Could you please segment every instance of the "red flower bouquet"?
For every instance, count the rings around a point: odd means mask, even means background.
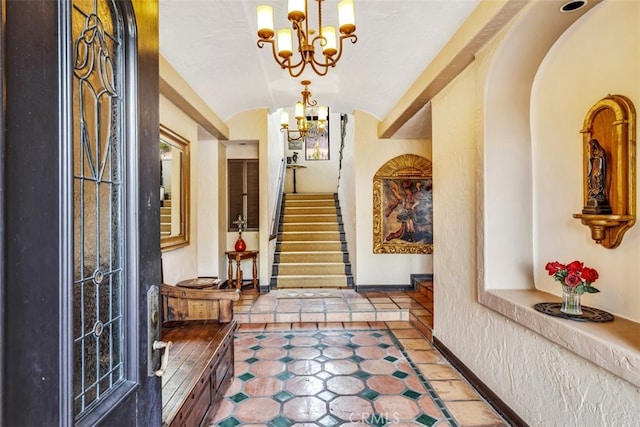
[[[566,265],[565,265],[555,261],[546,264],[545,268],[550,276],[564,285],[574,288],[579,295],[585,293],[596,293],[601,292],[596,288],[591,284],[599,278],[598,273],[595,269],[587,267],[580,261],[574,261]]]

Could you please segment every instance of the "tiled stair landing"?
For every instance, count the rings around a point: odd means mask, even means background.
[[[285,323],[318,322],[322,323],[341,322],[398,321],[409,321],[409,310],[399,306],[388,297],[375,297],[369,298],[350,289],[344,289],[339,291],[343,297],[339,298],[278,299],[276,290],[262,295],[252,291],[244,291],[240,299],[234,306],[234,316],[239,323]]]
[[[381,292],[359,292],[349,289],[341,289],[342,298],[314,299],[276,299],[277,292],[259,293],[255,290],[243,290],[240,300],[234,304],[234,316],[240,324],[279,323],[334,323],[392,321],[408,321],[428,339],[432,340],[433,320],[433,287],[432,282],[419,283],[419,289],[415,291]]]

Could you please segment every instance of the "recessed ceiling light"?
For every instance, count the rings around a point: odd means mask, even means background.
[[[583,7],[587,4],[587,0],[574,0],[568,2],[561,6],[560,11],[563,12],[567,13],[569,12],[573,12]]]

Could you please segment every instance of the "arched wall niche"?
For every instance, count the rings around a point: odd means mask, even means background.
[[[636,385],[640,385],[640,371],[629,369],[629,365],[640,366],[640,353],[629,335],[638,330],[638,323],[617,316],[616,322],[596,328],[554,318],[535,311],[532,306],[537,302],[559,301],[560,289],[552,284],[546,289],[544,262],[554,260],[541,258],[553,255],[553,246],[563,247],[563,242],[541,242],[539,237],[540,211],[537,207],[544,203],[568,203],[567,215],[554,224],[560,231],[572,226],[583,235],[585,245],[594,245],[581,224],[572,217],[572,213],[582,205],[582,144],[580,132],[583,118],[588,107],[577,116],[562,118],[575,125],[569,134],[561,138],[553,134],[553,129],[542,130],[532,125],[541,113],[535,101],[536,79],[546,58],[571,25],[602,2],[592,1],[575,13],[558,13],[564,1],[529,2],[490,54],[483,94],[479,140],[482,152],[480,184],[478,190],[478,200],[481,208],[477,218],[482,229],[478,243],[478,302],[521,325]],[[575,139],[577,143],[569,157],[577,159],[574,165],[562,158],[541,163],[534,141],[545,138],[558,138],[557,144],[568,144]],[[578,189],[575,194],[541,194],[535,177],[560,167],[565,167],[567,186]],[[557,115],[566,115],[561,101],[549,108]],[[579,100],[589,106],[600,97],[590,102]],[[587,95],[576,92],[577,99]],[[578,249],[574,257],[581,256]],[[568,262],[574,259],[559,259]]]

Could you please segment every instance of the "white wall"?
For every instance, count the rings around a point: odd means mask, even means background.
[[[229,140],[234,142],[227,143],[226,156],[224,163],[225,176],[223,189],[227,189],[226,180],[226,158],[258,158],[260,183],[266,185],[271,182],[274,173],[270,157],[271,147],[269,143],[269,115],[267,109],[256,109],[237,114],[226,122],[229,128]],[[270,247],[269,236],[271,225],[271,215],[270,206],[273,206],[273,195],[267,188],[266,192],[261,186],[259,232],[243,232],[243,238],[247,245],[247,249],[256,249],[260,252],[258,258],[258,274],[261,285],[267,284],[270,276]],[[237,239],[237,232],[225,233],[226,237],[221,243],[221,252],[224,257],[224,251],[232,250]],[[224,196],[225,202],[220,204],[220,217],[226,226],[228,219],[226,196]],[[252,265],[248,262],[244,262],[241,267],[245,278],[252,278]],[[280,148],[274,148],[275,158],[280,157],[282,152]],[[239,145],[236,141],[252,141],[245,145]]]
[[[298,152],[298,157],[297,164],[307,167],[296,171],[296,190],[300,193],[336,193],[338,184],[338,174],[340,139],[340,113],[331,113],[329,121],[329,160],[305,160],[304,141],[302,150],[290,150],[288,143],[284,140],[285,148],[285,157],[292,156],[294,152]],[[288,169],[286,174],[285,185],[285,192],[293,192],[293,169]],[[289,112],[289,116],[293,117],[293,109],[283,109]],[[291,128],[295,128],[294,124]]]
[[[389,160],[403,154],[413,154],[431,159],[431,145],[429,140],[389,139],[379,139],[376,134],[379,121],[367,112],[355,111],[354,116],[355,135],[353,160],[349,165],[353,170],[355,194],[355,214],[343,217],[344,222],[348,218],[355,222],[357,252],[349,254],[355,260],[354,265],[357,278],[356,286],[383,285],[410,285],[410,274],[425,274],[433,272],[433,256],[424,254],[373,254],[373,178],[378,169]],[[434,196],[434,219],[438,213],[438,203]],[[441,184],[434,179],[434,188]],[[438,249],[434,241],[434,252],[437,253]]]
[[[534,269],[536,287],[559,295],[560,285],[547,276],[543,266],[549,261],[570,262],[577,259],[598,270],[600,276],[595,285],[602,293],[583,296],[583,304],[600,308],[640,322],[640,287],[637,280],[629,280],[640,276],[640,225],[636,225],[626,232],[620,246],[615,249],[608,249],[596,244],[590,237],[590,229],[572,217],[572,213],[580,213],[583,206],[582,136],[580,132],[587,112],[596,102],[609,94],[621,94],[630,97],[636,108],[640,108],[640,2],[623,1],[604,3],[564,34],[542,63],[534,84],[532,103],[532,141],[534,161],[537,171],[534,181],[534,195],[536,202],[536,257]],[[636,157],[636,171],[640,170],[640,158]]]
[[[194,278],[198,276],[198,196],[198,179],[200,162],[195,160],[199,158],[198,125],[181,110],[163,96],[160,96],[160,123],[189,141],[189,146],[191,163],[190,174],[190,212],[189,245],[180,248],[163,252],[162,256],[164,283],[175,284],[183,280]]]
[[[218,153],[218,139],[206,134],[200,129],[201,136],[198,142],[198,156],[191,161],[197,164],[198,175],[197,198],[197,233],[198,277],[220,277],[218,240],[219,207],[218,202],[219,174],[217,173]]]
[[[567,175],[579,173],[549,162],[549,151],[541,158],[539,151],[580,137],[578,133],[587,109],[605,94],[581,94],[592,84],[600,92],[604,86],[625,91],[639,102],[636,89],[618,86],[619,73],[590,74],[588,64],[608,55],[604,51],[617,42],[614,27],[621,26],[626,35],[638,43],[638,2],[610,1],[595,7],[566,34],[565,38],[573,38],[574,48],[589,58],[579,62],[580,68],[570,63],[578,58],[548,60],[540,71],[541,97],[532,104],[533,140],[538,140],[544,126],[547,143],[535,143],[534,163],[527,166],[525,150],[516,149],[516,157],[510,154],[509,135],[513,144],[526,143],[530,136],[511,133],[515,125],[528,117],[513,115],[522,93],[528,98],[527,90],[511,90],[497,110],[485,111],[492,98],[502,96],[500,89],[485,91],[491,68],[505,40],[504,34],[493,41],[460,76],[433,99],[434,247],[435,337],[445,345],[493,391],[532,426],[553,425],[581,426],[606,425],[637,425],[640,408],[640,392],[637,387],[477,302],[477,284],[481,280],[498,282],[497,288],[521,289],[533,286],[533,269],[538,280],[550,280],[540,272],[549,257],[589,258],[593,249],[585,227],[578,224],[570,215],[580,209],[582,182]],[[632,236],[625,236],[626,248],[612,251],[616,264],[628,271],[638,257]],[[566,239],[570,233],[573,247],[557,242],[552,232],[541,227],[547,216],[567,218],[553,229]],[[531,187],[538,193],[547,182],[545,175],[563,190],[532,199]],[[618,59],[619,68],[630,67],[637,77],[638,48],[635,44],[635,56]],[[532,32],[519,27],[519,21],[510,30],[517,36],[532,38],[536,30],[547,32],[550,28],[539,26]],[[581,86],[577,84],[566,91],[561,85],[583,73],[587,73]],[[491,118],[506,139],[490,132],[485,122]],[[552,81],[560,101],[557,105],[550,105]],[[570,41],[562,39],[551,54],[566,53],[560,46]],[[608,267],[597,265],[602,277],[609,272]],[[524,221],[518,229],[518,212],[522,212]],[[503,182],[507,193],[496,191]],[[484,256],[491,270],[484,271]],[[581,154],[575,154],[577,164],[581,165]],[[561,2],[549,3],[556,11]],[[533,2],[532,10],[545,2]],[[573,98],[585,98],[575,106]],[[543,14],[542,25],[551,17]],[[503,65],[518,68],[518,63]],[[533,245],[548,239],[548,244]],[[514,167],[524,161],[524,168]],[[496,245],[487,249],[486,242]],[[528,180],[536,185],[525,186]],[[576,203],[573,192],[579,195]]]

